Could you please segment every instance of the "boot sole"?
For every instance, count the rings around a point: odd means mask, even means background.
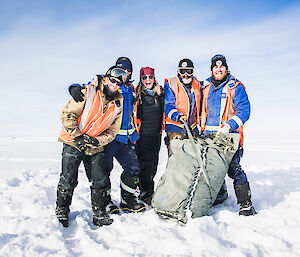
[[[115,214],[119,215],[120,213],[119,209],[114,209],[109,212],[107,213],[110,214]]]
[[[146,209],[144,205],[142,208],[141,206],[141,208],[136,210],[130,209],[127,207],[121,207],[122,211],[127,212],[133,213],[137,213],[146,211]]]

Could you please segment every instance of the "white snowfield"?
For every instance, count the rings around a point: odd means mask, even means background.
[[[166,256],[268,256],[277,257],[300,256],[300,142],[264,141],[247,139],[242,164],[250,182],[253,202],[258,214],[252,217],[239,217],[231,178],[225,177],[230,196],[224,203],[213,208],[211,216],[190,220],[185,227],[174,222],[162,220],[150,209],[141,214],[131,214],[113,215],[113,225],[99,228],[93,225],[90,201],[90,188],[83,167],[80,168],[78,185],[75,191],[71,207],[70,226],[64,229],[57,220],[54,213],[56,197],[56,189],[60,172],[60,158],[62,146],[55,138],[16,137],[0,137],[0,256]],[[119,204],[119,179],[122,168],[115,162],[115,168],[111,174],[112,188],[112,196]],[[159,170],[156,178],[156,182],[164,171],[167,159],[165,146],[161,149]]]

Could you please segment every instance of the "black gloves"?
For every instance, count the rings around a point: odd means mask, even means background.
[[[84,152],[87,148],[84,141],[83,135],[79,136],[74,139],[75,141],[76,147],[82,152]]]
[[[70,94],[76,102],[82,102],[84,99],[84,95],[81,91],[82,88],[84,88],[80,85],[76,84],[72,84],[69,88],[69,92]]]
[[[90,136],[86,134],[83,134],[84,141],[87,147],[95,146],[95,147],[99,146],[99,141],[94,137]]]
[[[86,134],[82,134],[74,139],[75,141],[76,146],[79,150],[83,152],[89,148],[95,147],[99,146],[99,141],[95,138]]]

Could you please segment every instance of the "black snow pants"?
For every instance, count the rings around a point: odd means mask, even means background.
[[[58,190],[66,192],[71,194],[78,183],[78,169],[82,160],[83,162],[88,180],[92,183],[91,188],[93,189],[106,190],[110,190],[110,185],[108,173],[105,170],[105,156],[103,152],[100,152],[90,156],[78,150],[74,147],[66,144],[64,144],[62,154],[62,171],[60,175],[60,179],[58,185]]]
[[[151,136],[141,135],[139,139],[136,144],[136,151],[140,165],[140,176],[141,188],[142,192],[146,192],[152,195],[154,191],[154,176],[156,175],[158,163],[160,147],[161,147],[161,135]]]

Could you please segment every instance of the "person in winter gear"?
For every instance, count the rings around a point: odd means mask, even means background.
[[[133,68],[131,60],[127,57],[119,57],[116,62],[116,65],[123,68],[127,73],[127,78],[125,82],[125,84],[128,84],[131,79],[133,70]]]
[[[163,88],[157,83],[155,78],[154,69],[149,67],[143,67],[140,71],[140,80],[136,89],[137,95],[137,102],[135,116],[135,121],[140,137],[137,141],[136,146],[136,151],[140,165],[141,173],[140,172],[141,190],[140,199],[149,205],[151,204],[152,197],[154,190],[154,176],[156,175],[158,163],[159,153],[161,145],[161,136],[164,107],[164,99]]]
[[[129,58],[125,57],[121,57],[116,61],[116,65],[125,69],[127,76],[125,81],[121,87],[122,93],[124,99],[123,112],[121,127],[114,141],[113,141],[105,147],[106,161],[106,169],[109,174],[113,168],[113,158],[114,156],[123,168],[123,172],[121,176],[121,181],[120,185],[121,189],[121,201],[120,206],[123,211],[134,212],[140,212],[145,211],[145,206],[138,198],[140,183],[139,177],[140,175],[140,168],[138,159],[136,153],[135,144],[139,137],[134,121],[133,116],[134,107],[136,103],[136,97],[135,90],[130,80],[132,73],[132,64]]]
[[[137,212],[144,211],[145,207],[143,203],[139,202],[137,194],[138,194],[140,184],[139,181],[140,168],[134,144],[139,138],[139,136],[134,123],[133,116],[134,107],[136,100],[135,90],[130,80],[132,72],[132,64],[129,58],[125,57],[119,57],[115,65],[126,71],[126,77],[123,84],[120,87],[123,98],[123,109],[121,126],[115,139],[104,148],[105,156],[105,168],[108,174],[109,175],[113,168],[113,158],[115,157],[122,167],[123,169],[123,173],[121,177],[121,209],[132,212]],[[76,96],[75,91],[80,92],[81,88],[74,84],[69,89],[70,94],[74,97]],[[118,213],[118,208],[112,201],[110,204],[113,213]]]
[[[196,124],[199,124],[200,103],[201,97],[200,86],[199,82],[195,76],[193,76],[194,68],[193,62],[189,59],[182,59],[179,63],[178,68],[178,72],[177,76],[169,79],[165,80],[164,88],[165,94],[165,109],[164,109],[166,117],[165,124],[165,130],[170,141],[175,137],[181,137],[186,138],[186,132],[184,128],[183,122],[187,121],[188,125],[194,136],[199,136],[199,131]]]
[[[241,167],[240,160],[243,154],[243,127],[245,122],[249,119],[250,113],[250,103],[244,85],[238,80],[230,74],[225,56],[218,54],[213,57],[211,61],[211,66],[212,76],[203,82],[202,90],[203,94],[201,121],[201,130],[204,136],[212,132],[217,132],[217,135],[221,134],[225,134],[229,132],[234,133],[238,133],[241,135],[240,140],[240,146],[238,150],[235,154],[229,166],[228,173],[229,177],[233,179],[234,186],[237,202],[240,206],[239,214],[247,216],[257,214],[253,206],[252,207],[250,186],[245,173]]]
[[[77,102],[72,98],[62,110],[61,118],[63,127],[60,133],[59,141],[63,142],[62,161],[62,170],[57,188],[56,215],[60,222],[66,227],[68,226],[68,218],[73,192],[78,183],[78,169],[81,162],[83,162],[87,176],[91,184],[91,200],[93,212],[93,223],[98,226],[109,225],[114,221],[108,215],[106,209],[110,198],[109,194],[110,186],[109,177],[105,169],[104,146],[111,142],[117,134],[121,123],[123,102],[122,96],[118,91],[119,85],[123,83],[126,75],[125,71],[114,65],[104,77],[96,75],[93,81],[88,84],[82,91],[84,101]]]

